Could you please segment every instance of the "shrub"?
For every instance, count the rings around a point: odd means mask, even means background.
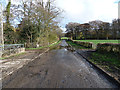
[[[120,44],[116,44],[108,43],[99,43],[97,46],[97,51],[102,52],[107,52],[120,53]]]
[[[93,47],[93,43],[87,42],[76,41],[72,41],[72,42],[80,45],[81,46],[88,48],[92,48]]]

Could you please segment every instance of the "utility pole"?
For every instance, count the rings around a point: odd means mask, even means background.
[[[4,48],[4,44],[3,33],[3,15],[2,4],[0,2],[0,58],[2,56],[2,52]]]

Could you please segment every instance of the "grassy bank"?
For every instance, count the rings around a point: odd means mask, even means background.
[[[81,51],[81,55],[82,54],[87,58],[89,58],[87,59],[93,63],[107,72],[113,75],[113,77],[117,78],[118,80],[120,77],[120,56],[117,54],[111,52],[105,53],[106,52],[101,52],[93,51],[95,52],[89,51],[91,52],[87,51],[81,50],[85,52],[82,53]],[[81,46],[70,41],[67,41],[69,44],[75,47],[79,47],[79,49],[86,49],[88,48],[81,47]],[[117,40],[113,40],[110,42],[114,43],[117,43]],[[102,41],[101,41],[102,43],[104,42]],[[97,41],[96,44],[98,43]],[[107,42],[109,42],[108,40]]]
[[[61,40],[67,40],[71,38],[66,37],[62,37]]]
[[[26,50],[34,50],[46,48],[59,44],[61,41],[59,41],[55,43],[50,45],[37,48],[26,48]]]
[[[120,40],[74,40],[76,41],[89,42],[91,42],[96,45],[99,43],[120,43]]]
[[[54,46],[60,43],[62,41],[59,41],[55,43],[48,46],[41,47],[37,48],[26,48],[26,50],[35,50],[42,49]],[[15,56],[19,56],[25,54],[25,52],[23,53],[21,53],[7,57],[0,58],[1,60],[10,58]]]
[[[74,43],[71,41],[67,41],[67,43],[74,47],[78,49],[89,49],[84,47],[83,47],[78,44]]]
[[[25,54],[25,52],[17,54],[7,57],[0,58],[0,60],[2,60],[14,57],[15,56],[19,56]]]
[[[111,72],[117,71],[118,72],[119,71],[120,73],[120,57],[117,55],[119,54],[107,53],[93,52],[92,52],[89,60],[94,63],[94,64],[99,65],[105,69]]]

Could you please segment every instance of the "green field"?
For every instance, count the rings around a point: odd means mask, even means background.
[[[99,43],[120,43],[120,40],[74,40],[76,41],[89,42],[91,42],[96,45]]]
[[[63,40],[67,39],[66,40],[71,38],[65,37],[61,37],[61,40],[65,39]]]

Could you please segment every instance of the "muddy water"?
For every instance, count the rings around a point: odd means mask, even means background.
[[[97,71],[87,62],[82,57],[72,50],[74,52],[71,52],[71,50],[68,44],[64,41],[62,41],[62,42],[59,46],[51,48],[51,50],[43,55],[32,62],[25,66],[17,72],[10,76],[4,80],[3,81],[3,87],[6,88],[116,88],[117,86],[107,80],[102,74]]]

